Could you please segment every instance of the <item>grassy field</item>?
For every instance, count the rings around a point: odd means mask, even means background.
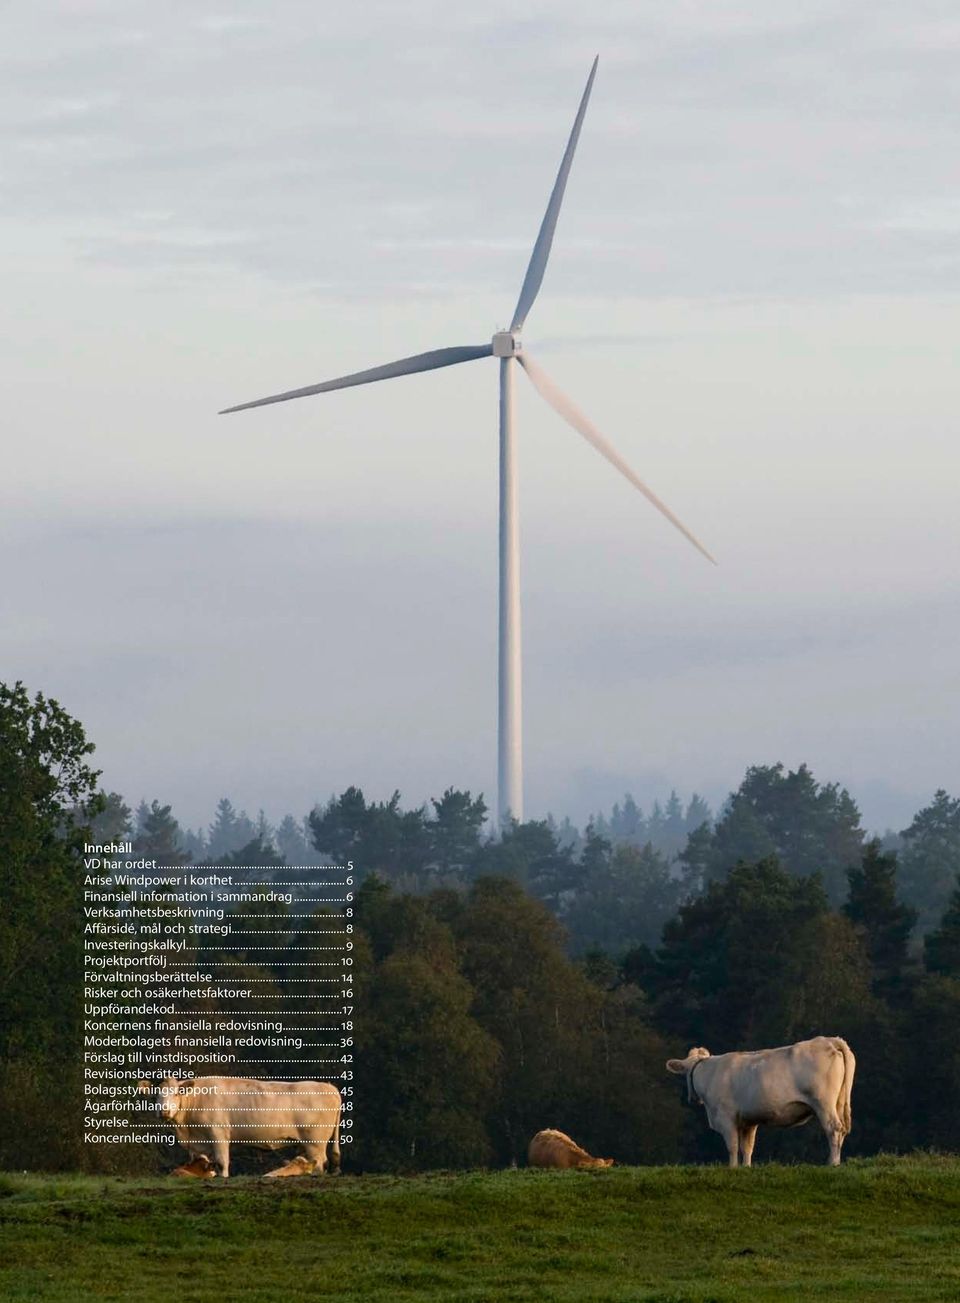
[[[960,1159],[924,1156],[846,1162],[840,1169],[769,1166],[731,1172],[721,1167],[619,1168],[593,1172],[522,1171],[294,1180],[270,1184],[252,1178],[218,1181],[0,1175],[0,1299],[12,1300],[250,1301],[323,1299],[379,1303],[389,1300],[616,1300],[620,1303],[800,1299],[955,1300],[960,1297]]]

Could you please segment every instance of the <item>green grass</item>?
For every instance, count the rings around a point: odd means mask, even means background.
[[[378,1303],[411,1300],[616,1300],[621,1303],[706,1303],[710,1300],[955,1300],[960,1298],[960,1159],[932,1156],[849,1161],[839,1169],[769,1166],[732,1172],[720,1167],[620,1168],[594,1172],[486,1172],[397,1177],[307,1178],[269,1184],[250,1177],[221,1182],[0,1174],[0,1297],[4,1300],[103,1300],[270,1303],[274,1300],[322,1299]]]

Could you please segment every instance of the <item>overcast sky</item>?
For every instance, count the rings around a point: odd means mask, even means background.
[[[0,475],[0,676],[55,696],[86,725],[109,788],[171,802],[184,824],[206,823],[220,794],[275,817],[354,784],[416,803],[452,784],[495,796],[497,371],[490,361],[224,418],[223,406],[446,344],[483,342],[509,319],[593,54],[601,62],[543,290],[526,326],[526,345],[720,560],[714,570],[519,379],[528,813],[585,814],[631,790],[644,805],[672,787],[721,799],[751,763],[810,763],[818,778],[848,784],[871,827],[902,826],[939,785],[960,792],[958,409],[960,18],[954,3],[573,2],[232,4],[18,0],[0,15],[0,369],[5,397]]]

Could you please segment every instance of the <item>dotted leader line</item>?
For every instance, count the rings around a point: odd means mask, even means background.
[[[205,876],[214,871],[238,870],[249,871],[268,871],[281,866],[273,865],[201,864],[190,865],[191,870],[198,870],[190,875],[196,877]],[[308,871],[312,872],[335,871],[347,871],[347,865],[293,865],[283,865],[291,871]]]
[[[179,1123],[177,1128],[186,1129],[203,1129],[209,1131],[229,1128],[231,1123]],[[159,1128],[152,1124],[129,1124],[122,1130],[143,1129],[156,1132]],[[272,1124],[257,1124],[243,1123],[245,1129],[274,1129]],[[324,1124],[317,1123],[315,1124],[306,1124],[306,1128],[317,1128]],[[288,1139],[291,1143],[295,1143],[296,1137],[286,1136],[288,1137],[277,1137]],[[231,1143],[254,1143],[252,1142],[234,1141]],[[311,1143],[308,1139],[307,1143]]]

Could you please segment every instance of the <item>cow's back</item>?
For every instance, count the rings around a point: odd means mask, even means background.
[[[331,1083],[314,1081],[264,1081],[234,1077],[205,1077],[184,1083],[175,1125],[192,1143],[209,1135],[226,1141],[275,1147],[293,1141],[322,1145],[335,1138],[338,1130],[341,1102],[339,1091]]]
[[[720,1107],[746,1122],[791,1126],[807,1121],[818,1101],[828,1096],[836,1099],[844,1074],[844,1059],[833,1038],[817,1037],[797,1044],[759,1051],[730,1053],[708,1057],[696,1065],[693,1086],[713,1108]]]

